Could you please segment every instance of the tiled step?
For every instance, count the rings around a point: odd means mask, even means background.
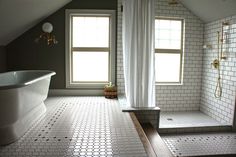
[[[158,132],[162,134],[179,133],[193,133],[210,132],[220,132],[231,131],[232,129],[232,127],[230,126],[203,126],[199,127],[197,126],[195,127],[190,127],[174,128],[160,128],[159,127]]]
[[[149,123],[143,123],[142,126],[143,129],[156,155],[156,157],[173,157],[173,156],[167,146],[162,139],[154,127]]]

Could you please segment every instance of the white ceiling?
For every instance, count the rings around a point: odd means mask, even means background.
[[[179,0],[182,4],[203,21],[206,23],[209,22],[216,20],[233,15],[236,15],[236,0]]]
[[[0,0],[0,46],[8,44],[10,42],[36,24],[66,4],[72,0]]]

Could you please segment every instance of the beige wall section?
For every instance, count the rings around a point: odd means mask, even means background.
[[[55,89],[65,89],[65,9],[106,9],[117,10],[117,0],[73,0],[72,2],[66,5],[29,30],[6,46],[7,56],[7,70],[13,70],[36,69],[46,69],[55,71],[57,74],[52,78],[50,88]],[[58,45],[48,46],[44,43],[38,43],[38,44],[34,42],[35,38],[39,36],[41,32],[41,28],[43,23],[48,21],[53,24],[54,29],[53,32],[59,42]]]
[[[6,54],[5,47],[4,46],[0,46],[0,73],[3,72],[7,71],[6,70]]]

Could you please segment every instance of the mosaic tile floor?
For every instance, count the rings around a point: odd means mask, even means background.
[[[224,156],[224,154],[235,154],[236,157],[236,133],[212,133],[204,134],[206,133],[202,134],[195,134],[175,135],[169,135],[161,136],[164,141],[172,153],[175,157],[183,157],[207,155],[220,155]]]
[[[110,156],[119,157],[143,157],[147,156],[131,119],[128,113],[122,113],[117,100],[106,99],[102,97],[51,97],[46,100],[47,111],[32,127],[25,135],[16,142],[7,146],[0,147],[0,157],[61,157],[59,156],[68,157],[78,156],[83,157],[112,157]]]

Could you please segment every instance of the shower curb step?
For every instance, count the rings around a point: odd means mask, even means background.
[[[158,133],[164,134],[166,133],[170,134],[171,133],[193,133],[210,132],[223,132],[232,131],[232,126],[223,125],[221,126],[204,126],[188,127],[181,127],[165,128],[160,128],[158,129]]]
[[[149,141],[152,146],[154,151],[155,151],[157,157],[173,157],[173,155],[157,131],[150,123],[143,123],[141,124],[144,131]]]

